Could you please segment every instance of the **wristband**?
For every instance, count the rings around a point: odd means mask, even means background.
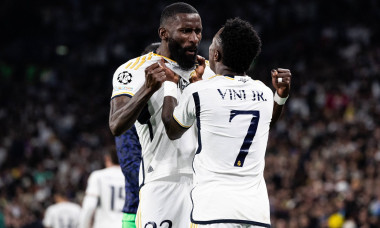
[[[177,84],[171,81],[165,81],[164,84],[164,97],[167,96],[171,96],[177,99]]]
[[[287,97],[283,98],[280,97],[277,92],[275,92],[274,99],[275,102],[279,105],[284,105],[289,96],[289,94]]]

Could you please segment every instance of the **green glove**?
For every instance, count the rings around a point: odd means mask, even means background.
[[[136,216],[136,214],[133,214],[123,213],[122,226],[122,228],[136,228],[135,222]]]

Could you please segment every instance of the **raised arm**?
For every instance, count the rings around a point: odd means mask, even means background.
[[[111,100],[110,109],[109,122],[109,126],[111,131],[113,135],[118,136],[122,134],[127,130],[131,128],[137,119],[150,98],[161,86],[161,85],[165,79],[165,72],[161,66],[157,63],[155,63],[145,69],[145,75],[146,79],[144,84],[133,97],[123,96],[116,97]]]
[[[285,102],[289,95],[290,90],[291,78],[291,73],[289,69],[278,68],[277,70],[273,69],[271,72],[272,79],[272,83],[274,87],[276,90],[275,100],[273,109],[272,120],[270,126],[271,127],[273,127],[278,120],[280,118],[283,111],[284,106]]]
[[[166,67],[164,62],[161,62],[161,64],[165,70],[166,74],[166,80],[164,83],[164,101],[162,111],[162,120],[164,124],[166,132],[170,140],[174,140],[180,138],[187,129],[180,126],[178,122],[173,118],[173,113],[175,108],[178,104],[177,99],[177,84],[179,80],[179,76],[172,71]]]

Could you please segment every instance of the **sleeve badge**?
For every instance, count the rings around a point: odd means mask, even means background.
[[[132,80],[132,74],[127,71],[124,71],[120,73],[117,78],[118,82],[119,82],[125,85],[131,82]]]

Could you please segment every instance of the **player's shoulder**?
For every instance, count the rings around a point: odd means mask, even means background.
[[[188,94],[190,94],[201,91],[201,90],[208,89],[212,84],[213,83],[209,80],[214,77],[209,77],[211,78],[201,80],[190,84],[186,87],[184,91]]]
[[[156,62],[159,58],[157,55],[152,52],[151,52],[144,55],[139,56],[129,60],[121,65],[117,68],[116,73],[120,73],[124,71],[126,71],[132,73],[144,72],[146,67],[147,67]]]
[[[64,202],[63,206],[64,205],[67,207],[71,208],[73,210],[81,210],[81,206],[78,204],[73,202],[67,201],[69,202]]]
[[[104,169],[103,172],[106,174],[119,174],[121,173],[122,175],[122,171],[120,166],[118,164],[117,166],[115,165]]]
[[[103,170],[105,169],[98,169],[100,170],[95,170],[90,173],[89,178],[90,179],[98,179],[101,175],[102,177]]]
[[[124,63],[118,67],[114,74],[113,79],[114,84],[117,84],[123,87],[129,84],[133,81],[136,83],[141,84],[145,79],[145,69],[149,66],[156,62],[157,62],[157,58],[154,57],[154,53],[150,52],[150,53],[134,58]]]
[[[94,179],[102,179],[106,178],[111,175],[120,174],[122,174],[122,171],[120,166],[111,166],[113,167],[109,167],[98,170],[93,171],[90,175]]]
[[[50,213],[55,210],[55,209],[57,206],[57,204],[53,204],[49,206],[48,206],[46,210],[46,213],[50,212],[48,213]]]
[[[254,84],[258,86],[264,90],[271,93],[273,92],[271,88],[263,82],[259,80],[256,80],[252,79]]]
[[[72,206],[73,207],[79,210],[81,210],[81,206],[79,204],[72,202],[70,202]]]

